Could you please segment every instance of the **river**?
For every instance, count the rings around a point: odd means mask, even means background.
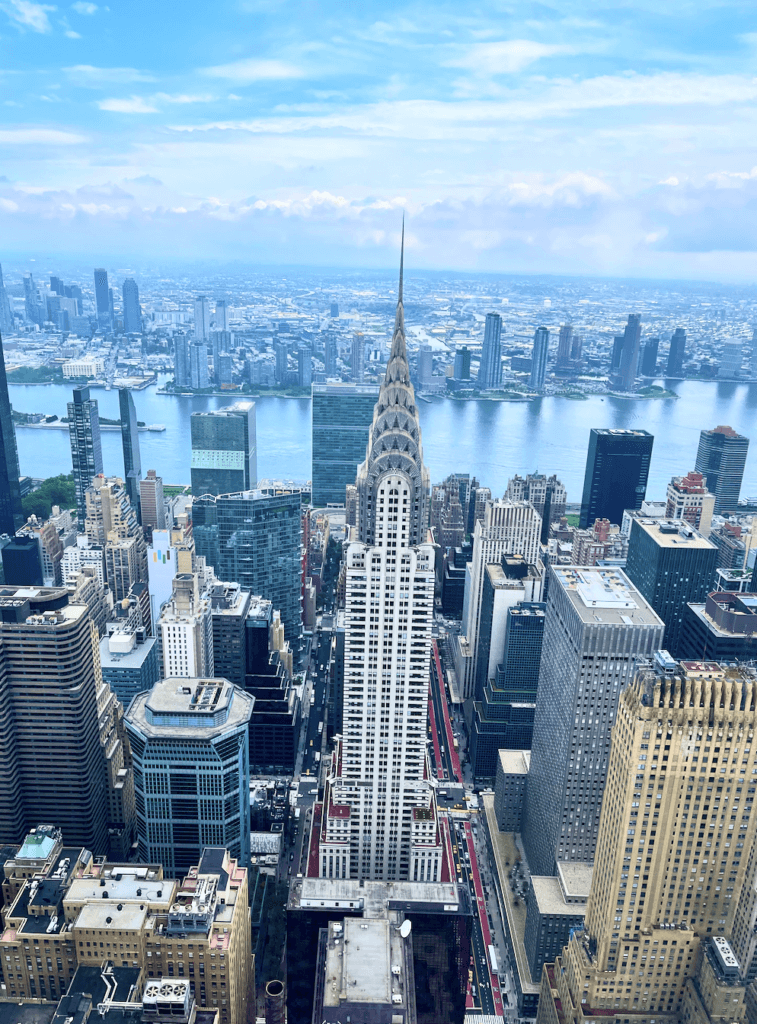
[[[584,401],[550,397],[527,403],[460,401],[441,398],[418,402],[423,435],[424,457],[434,483],[452,472],[471,472],[496,495],[502,494],[511,475],[531,472],[556,473],[567,487],[569,501],[580,501],[590,427],[631,427],[648,429],[655,437],[647,496],[662,499],[669,478],[694,468],[699,430],[726,423],[752,439],[741,497],[757,496],[757,385],[728,382],[675,381],[667,384],[680,395],[679,400],[630,400],[593,396]],[[153,467],[167,483],[190,483],[190,412],[220,408],[235,399],[159,395],[154,387],[132,393],[140,421],[166,424],[164,433],[139,433],[143,472]],[[310,478],[311,442],[310,399],[256,398],[258,477],[305,481]],[[21,473],[42,478],[72,469],[67,431],[20,428],[17,434]],[[64,415],[72,390],[64,385],[38,386],[10,385],[11,402],[17,411]],[[107,474],[123,474],[120,431],[102,432],[104,468]],[[119,419],[118,395],[116,390],[92,389],[102,416]]]

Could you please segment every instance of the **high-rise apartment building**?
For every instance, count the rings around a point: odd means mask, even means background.
[[[353,334],[351,349],[351,375],[352,381],[359,384],[363,381],[365,369],[365,335],[358,331]]]
[[[137,414],[131,390],[122,387],[119,391],[119,404],[121,423],[122,444],[124,463],[124,484],[130,502],[141,522],[140,507],[140,481],[142,476]]]
[[[210,338],[210,320],[211,316],[210,305],[210,301],[205,295],[197,297],[194,301],[194,335],[196,340],[208,342]]]
[[[478,656],[478,643],[482,597],[486,568],[488,564],[499,562],[504,555],[520,555],[527,565],[535,565],[538,561],[541,526],[541,518],[532,505],[526,501],[509,501],[503,500],[487,502],[483,520],[476,522],[473,543],[473,554],[470,566],[470,576],[466,583],[466,601],[468,614],[465,624],[465,632],[471,652],[471,668],[474,672]],[[474,691],[474,680],[472,671],[470,677],[460,681],[464,699],[472,698]]]
[[[207,345],[204,341],[196,339],[189,344],[189,386],[193,389],[200,389],[209,387],[210,383],[208,364],[208,352]]]
[[[0,533],[7,533],[12,537],[23,522],[23,515],[19,479],[19,465],[15,433],[13,423],[1,337],[0,340]]]
[[[312,383],[312,350],[310,346],[304,343],[299,346],[297,351],[298,373],[298,380],[297,382],[299,387],[310,387]]]
[[[455,380],[470,380],[471,374],[470,375],[471,356],[470,349],[466,346],[462,346],[456,349],[455,354],[453,372],[453,376]]]
[[[631,515],[631,529],[626,566],[626,574],[665,623],[664,647],[674,658],[681,657],[681,631],[687,602],[703,602],[714,583],[718,549],[685,521],[644,517],[639,511]]]
[[[343,691],[343,731],[327,779],[319,853],[320,877],[428,881],[441,881],[443,847],[433,788],[429,785],[426,749],[428,679],[434,592],[434,547],[427,541],[429,474],[423,463],[421,433],[408,364],[405,337],[401,263],[398,301],[389,362],[376,406],[366,457],[358,472],[359,540],[349,545],[346,557],[345,661]]]
[[[122,741],[121,706],[101,678],[97,648],[97,634],[86,605],[70,603],[67,589],[0,587],[0,738],[0,817],[6,839],[20,839],[40,819],[58,822],[68,843],[81,843],[98,854],[105,854],[116,839],[131,843],[133,788]]]
[[[0,332],[11,330],[13,326],[13,316],[10,301],[4,283],[2,272],[2,267],[0,264]]]
[[[650,664],[642,666],[621,697],[613,735],[594,866],[584,928],[574,933],[560,959],[544,968],[537,1021],[541,1024],[558,1020],[571,1024],[590,1019],[706,1022],[743,1020],[744,979],[751,977],[755,946],[754,922],[755,900],[753,852],[755,843],[754,774],[757,770],[757,752],[753,741],[757,688],[753,671],[705,662],[676,663],[665,651]]]
[[[95,301],[98,324],[101,328],[108,330],[112,327],[112,315],[110,289],[109,287],[107,270],[104,268],[95,268],[94,274]]]
[[[665,519],[682,519],[688,522],[705,537],[709,536],[716,497],[708,491],[703,475],[696,471],[691,471],[683,477],[673,477],[667,487]]]
[[[337,362],[338,352],[336,335],[332,332],[328,332],[325,336],[324,343],[324,371],[327,378],[335,377],[337,374]]]
[[[160,530],[166,529],[166,521],[162,478],[157,475],[155,469],[148,469],[145,478],[140,480],[139,484],[141,519],[143,531]]]
[[[654,437],[643,429],[592,428],[589,441],[580,515],[580,529],[587,529],[598,519],[607,518],[612,524],[621,525],[625,509],[639,509],[645,496]]]
[[[637,375],[641,337],[641,319],[640,314],[629,314],[627,324],[625,328],[620,353],[620,360],[614,384],[621,389],[627,391],[632,389]]]
[[[708,491],[715,495],[714,513],[719,514],[725,511],[737,509],[749,444],[749,438],[739,434],[729,426],[718,426],[712,430],[701,431],[695,466],[696,471],[704,476]]]
[[[379,392],[378,386],[347,383],[329,383],[312,385],[312,504],[316,507],[324,507],[330,504],[344,505],[346,487],[355,483],[358,465],[364,460],[375,405]]]
[[[664,623],[621,569],[551,566],[531,755],[523,817],[523,840],[530,869],[534,875],[554,875],[557,861],[592,861],[596,852],[600,810],[609,761],[610,737],[621,693],[632,677],[638,660],[650,656],[662,646]]]
[[[302,585],[301,538],[301,515],[302,497],[299,490],[270,490],[245,491],[218,496],[215,502],[216,523],[208,531],[215,530],[218,547],[218,563],[215,574],[221,579],[236,581],[244,588],[272,602],[274,608],[278,609],[288,637],[293,638],[301,633],[301,593]]]
[[[534,336],[532,354],[532,362],[529,383],[530,387],[539,390],[543,388],[546,375],[549,346],[549,330],[545,327],[537,327]]]
[[[142,313],[139,298],[139,291],[136,283],[133,278],[128,278],[123,283],[122,290],[124,329],[125,333],[141,333],[142,329]]]
[[[653,377],[657,375],[657,364],[659,345],[659,337],[653,337],[646,342],[642,351],[641,372],[642,376]]]
[[[180,875],[199,860],[205,847],[222,846],[243,865],[249,861],[250,806],[249,797],[249,725],[255,699],[224,678],[170,678],[161,679],[151,690],[134,698],[125,717],[135,768],[139,857],[148,862],[161,862],[170,876]]]
[[[666,376],[671,377],[681,377],[683,370],[683,363],[685,354],[686,338],[686,331],[682,328],[677,328],[672,335],[670,345],[668,359],[666,369]]]
[[[229,305],[226,299],[217,299],[215,307],[215,315],[214,317],[216,329],[219,331],[229,332],[229,318],[230,310]]]
[[[275,356],[275,380],[277,384],[284,385],[288,384],[288,346],[284,340],[276,340],[273,345]]]
[[[728,339],[723,344],[722,350],[717,373],[718,378],[730,379],[740,378],[743,358],[743,346],[741,340],[737,339]]]
[[[94,545],[102,547],[105,559],[106,579],[113,592],[115,600],[121,601],[127,596],[133,583],[148,583],[147,550],[143,532],[122,480],[117,477],[107,478],[101,475],[93,479],[92,483],[85,493],[85,528],[88,539]]]
[[[73,401],[67,403],[67,410],[79,531],[83,532],[85,527],[86,507],[85,495],[95,476],[103,472],[103,466],[98,404],[96,400],[90,399],[89,388],[80,387],[73,390]]]
[[[191,475],[192,493],[199,496],[205,494],[217,495],[245,491],[255,487],[257,482],[256,407],[254,402],[243,401],[219,410],[193,413],[191,417],[191,438],[192,450]]]
[[[527,501],[531,503],[547,526],[553,522],[559,522],[560,518],[565,515],[567,498],[567,492],[565,486],[554,474],[549,477],[543,474],[534,473],[528,475],[524,478],[518,475],[509,479],[504,499],[510,501]]]
[[[210,677],[214,675],[213,638],[210,600],[206,594],[201,593],[199,576],[194,573],[179,573],[174,577],[172,597],[162,608],[158,624],[162,641],[163,673],[164,677]]]
[[[571,324],[565,324],[560,327],[558,339],[558,345],[556,362],[558,366],[563,367],[569,365],[572,357],[572,344],[573,328]]]
[[[214,672],[217,677],[227,679],[236,686],[245,687],[246,662],[246,622],[250,605],[250,593],[237,583],[215,581],[207,590],[211,608],[214,662]]]
[[[501,335],[502,327],[502,317],[496,313],[489,313],[486,317],[483,343],[478,376],[478,384],[480,389],[489,389],[501,387],[502,379]]]
[[[191,386],[191,372],[190,341],[189,336],[183,333],[179,333],[174,336],[174,385],[182,387],[187,387]]]

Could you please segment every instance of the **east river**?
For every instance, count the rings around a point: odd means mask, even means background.
[[[752,439],[741,498],[757,496],[757,384],[678,381],[667,384],[680,395],[679,399],[641,400],[592,396],[583,401],[550,397],[530,402],[457,401],[443,398],[418,401],[423,437],[424,457],[434,483],[452,472],[469,472],[500,496],[511,475],[531,472],[556,473],[567,487],[569,501],[580,501],[589,432],[591,427],[645,428],[655,437],[647,496],[662,499],[669,478],[694,468],[699,430],[726,423]],[[234,402],[235,398],[162,396],[154,386],[132,393],[140,421],[166,424],[164,433],[140,432],[142,472],[153,467],[167,483],[190,483],[190,412],[215,409]],[[307,481],[311,474],[311,400],[265,397],[256,399],[258,478]],[[21,474],[41,478],[72,471],[68,431],[16,428]],[[62,385],[38,386],[11,385],[9,389],[14,410],[65,416],[72,389]],[[123,473],[120,431],[102,431],[104,471],[115,476]],[[91,389],[103,417],[119,419],[117,390]]]

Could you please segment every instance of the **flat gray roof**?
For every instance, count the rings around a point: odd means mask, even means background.
[[[592,567],[578,566],[552,566],[556,582],[562,587],[580,619],[587,624],[648,625],[663,626],[662,621],[640,592],[621,569],[613,566]]]

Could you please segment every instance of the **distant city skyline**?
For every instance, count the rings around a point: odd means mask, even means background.
[[[656,8],[646,2],[600,8],[576,1],[551,8],[524,4],[504,21],[494,0],[477,5],[474,16],[452,3],[369,2],[348,6],[223,0],[212,9],[190,2],[177,20],[170,4],[141,7],[78,2],[57,8],[30,0],[8,0],[0,5],[0,37],[8,79],[4,108],[0,227],[7,251],[32,255],[54,251],[140,257],[244,258],[256,263],[392,267],[399,238],[399,209],[408,212],[407,248],[414,267],[752,281],[757,267],[757,236],[754,231],[753,68],[757,13],[735,2],[698,6],[695,19],[681,0]]]

